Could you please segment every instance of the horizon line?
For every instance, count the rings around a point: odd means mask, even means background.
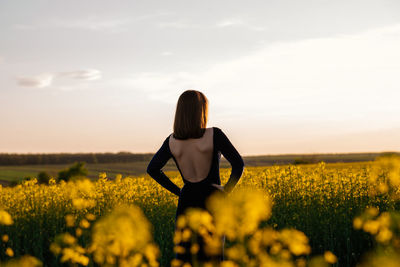
[[[386,150],[382,151],[368,151],[362,152],[358,151],[342,152],[327,152],[305,153],[286,153],[264,154],[248,154],[242,153],[241,155],[244,157],[248,157],[271,156],[275,156],[298,155],[323,155],[346,154],[371,154],[394,153],[400,153],[400,151],[392,150]],[[154,154],[157,152],[136,152],[126,151],[120,150],[122,151],[112,152],[108,151],[104,152],[26,152],[22,153],[16,152],[1,152],[0,150],[0,155],[3,154],[26,155],[33,155],[44,154],[48,155],[57,154],[116,154],[120,153],[141,154]]]

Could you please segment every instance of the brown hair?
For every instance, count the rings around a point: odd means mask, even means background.
[[[177,103],[174,123],[173,130],[173,137],[177,139],[199,138],[202,137],[205,131],[207,122],[208,114],[208,100],[203,93],[195,90],[187,90],[180,95]]]

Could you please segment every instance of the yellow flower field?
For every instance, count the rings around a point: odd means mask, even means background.
[[[246,167],[242,177],[234,191],[225,199],[209,199],[214,220],[202,211],[195,210],[180,219],[179,231],[174,234],[174,223],[177,198],[159,185],[150,176],[120,177],[109,181],[103,172],[95,182],[83,178],[67,182],[51,180],[49,185],[40,185],[33,179],[15,187],[0,187],[0,266],[42,266],[60,266],[66,263],[72,266],[154,266],[190,266],[173,259],[175,252],[182,248],[173,245],[179,240],[191,240],[198,235],[208,242],[208,248],[211,255],[222,235],[226,235],[225,260],[220,266],[328,266],[332,264],[338,266],[372,266],[365,262],[393,261],[399,257],[400,242],[397,210],[399,206],[400,160],[395,157],[380,158],[374,162],[297,165],[258,167]],[[177,172],[166,173],[180,188],[183,184]],[[230,170],[225,168],[221,173],[222,184],[227,181]],[[191,252],[195,256],[199,247],[193,242]],[[215,266],[210,262],[199,266]],[[375,254],[366,252],[373,248]]]

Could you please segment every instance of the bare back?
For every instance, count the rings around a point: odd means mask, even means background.
[[[214,145],[213,142],[213,128],[206,128],[204,135],[200,138],[194,138],[183,140],[175,139],[172,134],[170,135],[169,142],[170,151],[176,160],[178,164],[184,179],[188,180],[190,182],[198,182],[206,178],[211,168]]]

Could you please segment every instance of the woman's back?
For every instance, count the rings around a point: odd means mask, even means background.
[[[164,173],[162,169],[171,157],[173,158],[177,167],[180,172],[185,184],[196,183],[194,184],[214,183],[220,186],[219,163],[221,154],[228,160],[232,167],[231,175],[224,187],[224,191],[228,193],[232,190],[242,175],[244,164],[241,156],[221,129],[217,127],[212,127],[211,138],[212,144],[211,161],[209,157],[211,140],[198,140],[198,145],[195,141],[187,140],[194,143],[185,146],[184,143],[177,143],[170,148],[170,135],[165,139],[161,147],[153,157],[148,166],[147,173],[168,190],[178,196],[180,193],[180,188],[169,179]],[[174,152],[181,160],[178,162],[171,150],[175,148]],[[182,171],[180,164],[185,167],[186,173]],[[202,160],[202,162],[196,162],[196,159]],[[194,156],[189,152],[195,152]],[[188,175],[188,180],[185,175]],[[205,136],[203,138],[210,138]],[[195,180],[197,182],[191,182]]]
[[[207,128],[204,134],[201,138],[193,138],[184,140],[176,139],[171,133],[169,140],[169,146],[171,153],[175,159],[178,166],[184,179],[190,182],[199,182],[207,178],[212,166],[213,155],[214,149],[214,142],[213,138],[214,134],[214,128]]]

